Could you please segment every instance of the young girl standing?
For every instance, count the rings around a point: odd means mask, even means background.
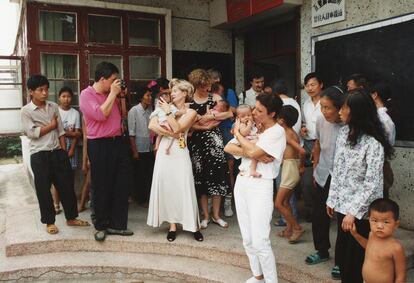
[[[81,131],[80,118],[79,112],[72,107],[73,92],[71,88],[68,87],[64,87],[60,89],[58,96],[59,104],[59,113],[61,118],[65,133],[65,141],[69,159],[73,172],[73,179],[74,177],[74,171],[78,166],[78,161],[77,144],[78,140],[82,135]],[[53,186],[52,192],[56,214],[61,213],[60,204],[60,199],[59,195]]]

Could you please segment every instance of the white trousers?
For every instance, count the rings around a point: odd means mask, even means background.
[[[251,270],[254,276],[258,276],[263,275],[266,283],[278,283],[275,259],[271,246],[271,242],[269,238],[271,227],[271,223],[274,204],[273,203],[273,180],[269,180],[238,175],[236,181],[234,191],[234,196],[238,221],[243,240],[243,244],[250,263]]]

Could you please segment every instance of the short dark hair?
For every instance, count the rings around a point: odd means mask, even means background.
[[[119,74],[119,69],[112,63],[103,61],[98,64],[97,65],[95,71],[95,82],[98,82],[102,77],[106,79],[108,79],[113,74]]]
[[[152,92],[150,88],[144,86],[140,86],[142,87],[139,87],[135,89],[136,97],[139,103],[142,99],[144,95],[148,92]]]
[[[262,71],[257,69],[255,69],[250,72],[249,73],[249,82],[251,82],[255,79],[261,78],[263,77],[264,79],[264,75]]]
[[[283,101],[278,97],[271,94],[261,93],[256,96],[256,100],[260,102],[266,109],[268,113],[275,112],[275,116],[274,119],[276,119],[281,110],[283,106]]]
[[[171,82],[167,79],[163,77],[159,77],[161,78],[157,78],[155,81],[157,82],[158,87],[162,87],[164,89],[168,89],[169,87],[169,82]]]
[[[276,95],[284,94],[287,95],[288,93],[288,88],[285,81],[279,81],[275,83],[274,83],[272,88],[273,90],[273,94]]]
[[[374,200],[369,206],[369,217],[371,213],[371,211],[375,211],[383,213],[388,212],[392,212],[394,220],[397,221],[399,218],[399,208],[398,204],[394,201],[390,199],[382,198],[381,198]]]
[[[377,93],[380,98],[381,98],[382,102],[386,103],[387,101],[391,100],[391,90],[388,84],[385,83],[381,81],[376,81],[369,85],[369,91],[371,94],[376,93]]]
[[[40,74],[34,74],[36,75],[32,75],[27,81],[27,87],[28,89],[33,91],[37,89],[39,87],[46,85],[49,87],[49,83],[48,79],[44,76]]]
[[[310,79],[315,78],[321,85],[323,82],[323,81],[319,74],[315,72],[310,72],[312,73],[309,73],[305,76],[304,81],[304,85],[306,85]]]
[[[364,75],[357,73],[353,74],[352,74],[348,77],[347,82],[351,81],[352,80],[354,81],[358,88],[362,88],[366,89],[368,86],[368,82],[367,78]]]
[[[296,108],[291,105],[286,105],[282,107],[278,116],[279,119],[284,119],[285,123],[289,128],[293,127],[296,123],[298,119],[299,115],[299,113]]]
[[[71,88],[69,87],[62,87],[59,92],[58,95],[59,98],[61,95],[62,94],[65,92],[68,92],[72,98],[74,95],[74,94]]]
[[[217,93],[219,91],[220,87],[223,87],[224,90],[224,88],[222,84],[218,83],[214,83],[213,85],[212,83],[211,89],[211,93]]]

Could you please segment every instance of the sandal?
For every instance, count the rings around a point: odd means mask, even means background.
[[[176,238],[176,231],[169,231],[167,235],[167,239],[169,242],[173,242]]]
[[[297,243],[305,231],[304,229],[298,230],[293,229],[292,234],[288,239],[288,241],[290,244],[294,244]]]
[[[311,265],[312,265],[324,262],[329,260],[329,256],[327,257],[321,257],[319,253],[314,253],[316,254],[312,254],[306,257],[305,262],[306,264]]]
[[[48,224],[47,223],[46,228],[47,233],[52,234],[57,234],[59,231],[56,225],[54,224]]]
[[[223,228],[228,228],[229,224],[228,226],[228,223],[224,221],[224,220],[220,218],[216,220],[212,217],[211,219],[213,223],[214,223],[218,225]]]
[[[205,229],[207,228],[209,223],[210,223],[210,219],[203,219],[200,223],[200,225],[201,229]]]
[[[333,267],[331,272],[331,276],[333,280],[341,280],[341,277],[339,265],[338,267],[337,265]]]
[[[201,242],[205,239],[204,238],[200,231],[197,231],[193,233],[194,239],[197,241]]]
[[[280,237],[285,238],[283,237],[287,238],[290,238],[292,235],[292,231],[289,231],[285,229],[286,230],[283,230],[276,234]]]
[[[70,219],[72,220],[67,220],[66,222],[68,226],[90,226],[90,225],[87,221],[79,219]]]

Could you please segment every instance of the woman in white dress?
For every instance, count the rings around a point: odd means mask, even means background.
[[[167,236],[168,241],[172,242],[176,239],[177,224],[181,224],[184,230],[193,232],[194,238],[198,241],[203,241],[203,235],[199,232],[200,224],[198,208],[191,162],[189,152],[187,146],[187,134],[189,129],[195,121],[197,115],[196,111],[189,109],[185,102],[187,97],[191,97],[194,92],[194,87],[188,82],[184,80],[173,79],[170,83],[172,102],[179,111],[179,115],[174,118],[171,114],[171,106],[160,98],[159,105],[165,112],[167,116],[167,120],[173,131],[171,132],[160,126],[157,116],[150,119],[149,128],[157,134],[174,138],[169,154],[166,154],[166,149],[169,145],[169,139],[163,138],[160,143],[157,153],[154,168],[147,222],[148,226],[159,227],[165,222],[169,222],[170,226]]]

